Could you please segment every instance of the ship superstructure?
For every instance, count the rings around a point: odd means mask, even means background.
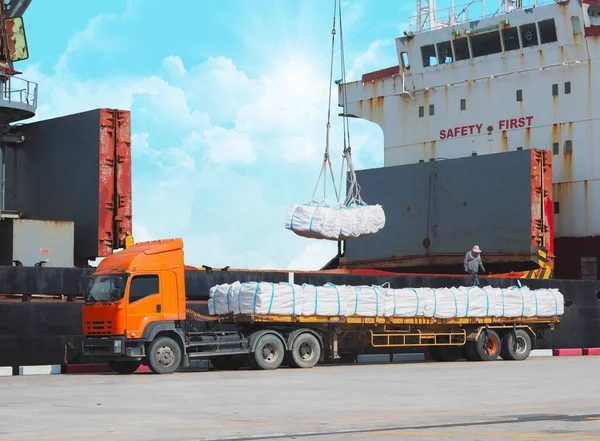
[[[420,2],[416,30],[396,39],[398,66],[363,75],[361,80],[346,84],[346,114],[376,123],[384,132],[384,167],[526,149],[539,149],[552,151],[553,205],[554,218],[547,227],[553,229],[555,249],[550,251],[561,257],[562,268],[555,269],[559,277],[598,279],[597,262],[600,246],[600,177],[598,138],[600,134],[600,91],[594,78],[598,76],[600,49],[600,2],[592,0],[551,1],[508,1],[500,5],[495,13],[487,14],[483,2],[474,1],[465,6],[454,6],[443,13],[436,10],[434,2]],[[466,13],[474,8],[480,12],[480,18],[465,20]],[[344,95],[341,88],[339,106],[343,105]],[[474,192],[478,184],[473,181]]]

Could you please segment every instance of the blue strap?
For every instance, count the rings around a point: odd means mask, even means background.
[[[295,315],[295,304],[296,300],[295,293],[295,286],[292,284],[287,283],[291,286],[292,290],[292,294],[293,300],[292,311],[293,309],[292,315]]]
[[[486,296],[486,314],[484,315],[488,316],[489,314],[489,296],[485,288],[480,288],[485,292]]]
[[[467,288],[467,300],[466,313],[466,317],[468,317],[469,310],[470,306],[470,291],[471,287]]]
[[[241,291],[243,287],[246,283],[246,282],[242,284],[238,293],[238,313],[241,314]]]
[[[376,305],[376,316],[380,315],[379,314],[378,312],[379,310],[379,304],[378,293],[374,287],[373,289],[375,293]]]
[[[434,301],[434,307],[433,316],[434,318],[437,310],[437,303],[436,288],[433,289]]]
[[[394,295],[394,303],[393,316],[396,316],[397,307],[396,300],[396,290],[394,289],[392,289],[392,291]]]
[[[339,292],[337,286],[333,284],[331,284],[334,288],[336,290],[337,300],[338,307],[336,316],[337,315],[339,316],[341,311],[340,298]]]
[[[451,291],[453,294],[455,306],[455,317],[458,317],[458,309],[456,296],[455,292],[453,288],[451,288]]]
[[[359,300],[358,291],[358,287],[354,287],[355,291],[355,304],[354,315],[357,315],[358,305]]]
[[[215,290],[213,294],[213,305],[214,313],[217,314],[216,307],[216,293],[218,288],[219,287],[215,288]]]
[[[315,286],[315,306],[314,315],[317,315],[318,307],[318,288],[319,287]]]
[[[532,290],[533,294],[534,294],[536,309],[535,316],[538,316],[538,303],[537,290]]]
[[[274,288],[274,284],[275,283],[271,282],[272,292],[271,298],[267,314],[270,314],[271,312],[272,307],[274,298],[275,291]]]
[[[254,301],[253,310],[254,314],[256,314],[256,305],[257,295],[259,288],[260,284],[264,282],[258,282],[255,289],[254,297]]]
[[[552,291],[550,292],[552,292],[555,303],[555,315],[558,315],[558,303],[556,298],[556,294]]]
[[[520,286],[517,286],[518,290],[519,289],[522,299],[522,306],[521,317],[525,316],[524,315],[524,296],[522,290]]]
[[[414,317],[416,317],[418,315],[419,305],[419,297],[417,291],[413,288],[408,288],[411,289],[415,293],[417,301],[416,304],[416,309]]]
[[[505,315],[505,296],[504,292],[502,288],[499,289],[501,289],[502,297],[502,302],[503,308],[502,317],[506,316]]]

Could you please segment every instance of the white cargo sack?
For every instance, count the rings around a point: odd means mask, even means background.
[[[238,291],[234,291],[234,295],[232,299],[233,306],[233,312],[237,314],[280,315],[300,315],[303,296],[303,289],[301,286],[288,283],[254,282],[245,282]]]
[[[329,283],[324,286],[303,285],[304,297],[302,311],[302,315],[307,316],[317,315],[320,316],[341,316],[345,315],[347,308],[348,288],[343,286],[339,286]]]
[[[359,205],[330,207],[323,205],[311,203],[312,204],[295,204],[288,213],[286,219],[286,228],[303,237],[336,241],[355,238],[361,236],[374,234],[385,226],[385,215],[383,209],[380,205]]]
[[[385,315],[385,303],[387,290],[385,288],[377,286],[358,286],[356,287],[349,286],[344,287],[347,294],[347,316],[374,317]]]
[[[390,289],[386,291],[385,316],[388,317],[415,317],[423,314],[423,306],[416,289],[410,288],[405,288],[401,289]]]
[[[241,287],[241,283],[236,281],[234,284],[223,284],[212,287],[209,292],[209,299],[208,306],[210,315],[225,315],[234,311],[231,309],[233,292]]]

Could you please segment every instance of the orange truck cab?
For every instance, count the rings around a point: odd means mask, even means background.
[[[109,365],[118,372],[132,372],[136,370],[149,351],[158,353],[161,362],[156,366],[150,365],[153,370],[161,371],[171,365],[180,365],[184,351],[186,308],[183,255],[183,243],[180,239],[140,243],[106,257],[99,265],[89,280],[82,312],[83,333],[86,338],[84,342],[84,353],[109,358]]]
[[[204,324],[213,328],[205,332],[193,332],[188,329],[183,244],[182,238],[138,243],[104,258],[89,279],[82,309],[83,354],[107,361],[112,370],[122,374],[133,373],[142,364],[149,366],[154,373],[169,374],[181,367],[190,367],[190,358],[208,358],[215,367],[223,369],[238,368],[245,364],[261,369],[277,369],[287,355],[290,362],[299,367],[313,367],[321,358],[323,343],[320,331],[287,324],[271,324],[269,330],[260,325],[230,323],[223,326],[213,321]]]

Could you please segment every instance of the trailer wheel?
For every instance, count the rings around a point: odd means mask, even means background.
[[[264,370],[273,370],[278,368],[283,362],[285,350],[284,345],[278,337],[272,334],[265,334],[258,339],[255,349],[251,356],[254,365],[258,368]]]
[[[148,350],[148,364],[152,372],[159,374],[172,374],[180,365],[182,357],[181,349],[177,343],[171,337],[160,337],[150,343]]]
[[[502,341],[501,357],[505,360],[524,360],[529,356],[532,346],[531,338],[528,332],[522,329],[517,329],[514,333],[510,331],[506,333]]]
[[[135,372],[139,367],[141,363],[136,360],[111,360],[107,362],[109,366],[114,372],[121,374],[131,374]]]
[[[434,346],[429,348],[429,353],[434,360],[438,362],[452,362],[458,360],[462,354],[462,346]]]
[[[491,361],[497,359],[499,355],[501,346],[501,341],[498,335],[495,331],[488,329],[481,332],[476,342],[471,342],[471,353],[474,357],[476,361]]]
[[[321,355],[321,348],[318,339],[310,333],[306,332],[299,335],[294,341],[288,359],[292,367],[305,368],[311,368],[317,364]]]

